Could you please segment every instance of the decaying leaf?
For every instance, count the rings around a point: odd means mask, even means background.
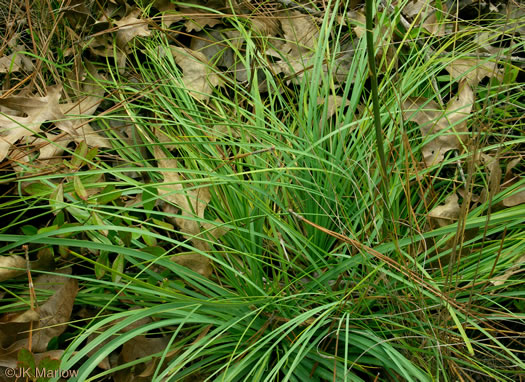
[[[127,55],[125,51],[121,49],[115,49],[113,46],[113,41],[111,37],[106,34],[102,34],[95,37],[88,42],[87,47],[92,54],[106,58],[111,58],[116,61],[119,72],[123,73],[126,67]],[[109,27],[109,23],[104,23],[107,24]]]
[[[398,60],[395,51],[395,50],[392,46],[391,42],[394,30],[392,23],[388,24],[382,23],[379,29],[378,36],[374,36],[375,42],[375,46],[379,47],[379,48],[376,54],[376,61],[378,62],[378,69],[385,68],[379,65],[383,57],[385,57],[389,67],[392,61]],[[366,21],[365,14],[361,11],[352,11],[347,15],[356,24],[353,29],[358,38],[364,38],[366,33]]]
[[[416,0],[414,1],[408,1],[402,9],[402,13],[407,17],[417,23],[421,23],[422,26],[433,35],[441,36],[445,34],[445,28],[444,23],[437,23],[437,11],[433,4],[433,0]],[[444,2],[442,5],[445,6]]]
[[[164,178],[163,183],[158,187],[159,194],[165,201],[175,204],[181,211],[180,216],[174,219],[181,231],[192,243],[197,248],[203,251],[208,251],[209,247],[206,241],[197,237],[201,235],[200,224],[191,218],[196,217],[204,219],[204,211],[210,200],[210,195],[207,188],[199,188],[195,190],[186,190],[181,183],[183,179],[176,170],[179,166],[178,162],[174,159],[169,159],[160,147],[155,146],[154,155],[157,160],[159,168],[172,169],[175,171],[168,171],[166,170],[160,171]],[[210,261],[206,256],[196,253],[192,253],[173,257],[172,260],[190,268],[206,277],[210,275],[212,271]]]
[[[0,282],[19,276],[25,272],[26,264],[26,260],[21,256],[11,256],[0,256]],[[13,268],[20,268],[18,269],[11,269]]]
[[[38,150],[51,145],[41,153],[45,159],[60,153],[70,140],[59,135],[44,134],[48,139],[54,141],[54,144],[43,138],[34,139],[30,136],[41,132],[40,128],[43,123],[49,121],[54,121],[56,126],[61,130],[69,134],[71,138],[77,142],[85,141],[89,146],[102,147],[110,147],[107,139],[101,136],[91,128],[91,126],[80,119],[81,115],[91,115],[96,109],[100,99],[103,95],[104,90],[100,86],[86,84],[81,91],[92,94],[77,103],[60,104],[62,86],[53,86],[48,88],[48,95],[44,97],[28,97],[12,96],[0,100],[0,106],[12,112],[0,114],[0,162],[4,159],[17,142],[26,137],[31,137],[32,141],[27,143],[38,145]],[[16,155],[17,161],[28,162],[28,158]],[[101,79],[94,70],[92,76]],[[27,116],[19,116],[20,112]]]
[[[0,99],[0,105],[16,112],[20,111],[26,114],[26,117],[19,116],[15,113],[9,115],[4,113],[0,114],[0,161],[4,160],[13,145],[19,140],[24,137],[39,133],[41,125],[46,121],[60,118],[61,114],[58,109],[58,103],[61,95],[62,87],[60,86],[49,87],[47,96],[43,97],[18,97],[16,96]]]
[[[204,16],[192,16],[191,19],[187,20],[184,24],[187,32],[193,32],[191,31],[197,32],[201,31],[205,26],[213,27],[217,25],[222,23],[220,17],[202,15]]]
[[[37,352],[46,352],[49,341],[53,338],[63,333],[67,326],[67,323],[70,318],[73,306],[78,290],[78,280],[57,274],[52,275],[41,275],[34,279],[35,289],[37,296],[43,294],[45,290],[52,292],[51,296],[45,303],[33,310],[31,309],[19,314],[9,314],[4,316],[0,323],[0,333],[4,333],[0,338],[0,344],[5,353],[11,353],[27,346],[27,338],[29,334],[30,323],[32,322],[32,351]]]
[[[503,199],[502,204],[506,207],[511,207],[525,203],[525,184],[522,182],[524,177],[513,174],[513,168],[522,162],[522,158],[518,157],[507,164],[507,168],[506,170],[503,189],[506,189],[514,185],[519,182],[521,182],[521,187],[510,195]]]
[[[319,30],[315,21],[311,16],[305,15],[297,11],[293,11],[286,15],[289,17],[280,19],[281,26],[286,43],[278,49],[285,58],[272,65],[273,69],[277,72],[282,72],[289,75],[297,75],[294,81],[302,77],[304,71],[311,65],[310,61],[312,60],[317,43],[319,34]]]
[[[498,68],[496,63],[485,60],[481,60],[478,58],[464,58],[462,59],[457,59],[447,64],[445,68],[450,74],[453,79],[465,79],[470,86],[475,86],[485,77],[496,77],[501,83],[503,80],[503,76],[504,74],[502,70]]]
[[[12,352],[8,354],[2,354],[2,349],[0,349],[0,367],[15,368],[18,366],[18,359],[17,352]],[[59,360],[65,350],[52,350],[34,354],[33,354],[36,365],[40,364],[40,361],[45,358],[49,358],[55,360]],[[0,373],[2,373],[2,370],[0,370]],[[1,379],[2,382],[5,380]]]
[[[458,93],[455,97],[451,99],[447,105],[446,110],[442,111],[440,106],[436,102],[423,99],[410,99],[405,102],[403,108],[403,114],[405,119],[413,121],[419,125],[423,138],[437,134],[427,143],[423,147],[422,151],[425,163],[429,166],[443,161],[445,153],[450,150],[457,149],[461,149],[462,143],[466,138],[466,133],[468,132],[466,120],[472,109],[474,100],[474,93],[466,81],[463,81],[460,85]]]
[[[479,197],[479,201],[483,203],[489,198],[489,195],[496,195],[500,190],[501,177],[502,173],[500,167],[498,158],[487,154],[481,153],[480,158],[484,165],[487,176],[488,188],[483,188]]]
[[[27,264],[26,259],[21,256],[12,255],[14,256],[0,256],[0,282],[26,274],[27,270]],[[50,270],[54,269],[54,257],[52,251],[48,248],[42,248],[37,255],[37,260],[32,261],[29,263],[31,270]],[[18,269],[8,269],[10,268],[20,268]]]
[[[179,4],[178,10],[180,15],[188,20],[184,23],[187,32],[199,32],[207,26],[212,27],[222,23],[221,19],[223,16],[214,12],[215,11],[224,11],[225,2],[220,0],[209,0],[204,3],[209,10],[202,8],[203,2],[196,0],[191,0]]]
[[[139,9],[136,9],[124,17],[120,20],[114,22],[118,29],[116,33],[117,40],[117,44],[122,50],[127,51],[128,47],[127,44],[133,39],[138,36],[149,37],[151,32],[149,31],[148,24],[144,20],[136,18],[143,12]]]
[[[33,69],[33,64],[31,60],[24,54],[20,52],[21,48],[17,48],[14,52],[7,56],[0,57],[0,73],[13,73],[18,71],[23,70],[29,71]]]
[[[134,361],[141,358],[153,355],[154,354],[161,353],[165,350],[169,343],[169,339],[166,337],[159,337],[149,338],[143,335],[132,338],[124,344],[117,363],[122,364]],[[151,377],[155,373],[155,369],[158,364],[159,357],[154,357],[154,358],[144,363],[136,365],[132,368],[121,370],[114,374],[114,381],[127,381],[144,382],[151,381]],[[163,362],[167,362],[165,358]]]
[[[519,272],[520,272],[520,268],[522,264],[525,264],[525,255],[523,255],[511,266],[509,268],[503,275],[497,276],[491,279],[490,282],[495,286],[500,286],[504,284],[506,280],[507,280],[513,275]]]
[[[54,122],[58,128],[69,133],[72,138],[78,143],[84,142],[90,147],[101,147],[112,148],[107,139],[95,131],[84,119],[94,114],[100,103],[104,95],[105,91],[103,87],[98,85],[95,81],[103,81],[104,79],[91,64],[87,63],[87,71],[84,75],[82,83],[77,95],[82,98],[76,102],[60,104],[59,106],[65,117],[63,120]]]
[[[444,205],[440,205],[436,207],[429,212],[429,216],[432,220],[436,222],[439,227],[443,227],[451,224],[455,222],[459,217],[460,211],[460,207],[458,203],[458,197],[456,193],[452,193],[446,200]]]
[[[164,27],[168,28],[174,23],[179,21],[183,19],[183,17],[179,15],[176,9],[175,4],[168,0],[156,0],[153,5],[160,12],[161,16],[162,23]]]
[[[317,101],[318,105],[325,104],[326,104],[327,112],[327,116],[328,118],[333,116],[336,112],[336,111],[340,110],[343,105],[345,106],[350,104],[350,101],[340,96],[335,95],[329,95],[326,99],[322,97],[318,97]]]
[[[207,60],[204,54],[200,52],[196,52],[189,49],[171,46],[170,48],[171,52],[174,57],[177,64],[182,68],[183,74],[182,80],[185,86],[193,97],[201,101],[207,101],[213,90],[213,88],[220,84],[220,79],[218,75],[214,73]]]

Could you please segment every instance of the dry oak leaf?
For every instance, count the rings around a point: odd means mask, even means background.
[[[160,171],[164,178],[163,182],[158,188],[159,196],[166,202],[165,211],[172,212],[172,203],[180,209],[180,217],[175,217],[174,220],[181,232],[192,244],[197,249],[203,252],[208,252],[210,248],[207,242],[199,237],[201,234],[201,228],[199,222],[193,219],[197,216],[200,220],[204,218],[204,211],[210,200],[210,195],[207,188],[199,188],[195,190],[187,190],[182,184],[182,178],[176,170],[179,166],[177,160],[168,158],[161,148],[155,145],[154,155],[157,160],[159,168],[168,169],[172,169],[173,171],[162,170]],[[199,253],[187,253],[174,256],[170,259],[181,265],[185,266],[202,275],[208,277],[212,271],[210,260],[205,256]],[[212,236],[217,237],[221,234],[220,230],[210,231]]]
[[[453,79],[465,79],[470,86],[475,86],[485,77],[495,77],[502,83],[504,74],[502,70],[498,68],[496,63],[485,60],[481,60],[478,58],[463,58],[461,59],[457,59],[449,63],[445,68],[449,73]]]
[[[126,51],[128,42],[138,36],[149,37],[151,33],[149,30],[147,22],[143,20],[137,18],[141,13],[141,9],[136,9],[124,17],[120,20],[113,22],[118,27],[118,31],[116,32],[117,44],[122,50]]]
[[[330,94],[327,98],[323,97],[317,97],[317,104],[319,105],[326,104],[327,112],[327,117],[329,118],[333,116],[337,111],[341,111],[342,107],[344,107],[350,104],[350,101],[340,96]]]
[[[92,65],[88,63],[87,68],[89,73],[95,80],[88,79],[87,72],[86,74],[78,95],[82,97],[79,101],[59,105],[60,109],[65,116],[63,120],[54,122],[58,128],[69,133],[74,139],[77,142],[85,141],[88,146],[93,147],[101,147],[112,148],[107,138],[94,131],[90,124],[84,121],[84,118],[92,116],[95,112],[99,105],[100,101],[103,97],[105,93],[104,88],[95,82],[87,82],[96,80],[101,82],[104,78],[96,70]]]
[[[495,286],[500,286],[504,284],[506,280],[515,274],[520,272],[520,266],[525,263],[525,255],[523,255],[512,265],[510,267],[504,274],[499,276],[494,277],[489,281]]]
[[[222,14],[216,13],[221,11],[231,4],[222,0],[209,0],[204,2],[201,0],[190,0],[183,3],[185,6],[179,6],[179,14],[188,20],[184,24],[187,32],[198,32],[207,26],[213,27],[221,23]],[[203,8],[203,2],[207,9]]]
[[[185,87],[189,90],[191,95],[198,100],[203,101],[207,101],[213,90],[213,88],[219,85],[221,81],[218,75],[214,73],[204,54],[200,52],[196,52],[185,48],[170,46],[171,52],[176,62],[182,69],[183,74],[182,81]]]
[[[452,193],[454,194],[449,195],[445,201],[445,204],[437,206],[429,212],[429,217],[438,224],[439,227],[443,227],[451,224],[459,218],[460,211],[460,207],[458,203],[458,197],[456,193]]]
[[[39,133],[41,124],[49,120],[58,119],[63,116],[58,107],[58,103],[61,95],[62,86],[53,86],[48,89],[48,94],[44,97],[20,97],[16,96],[0,99],[0,106],[6,107],[14,111],[23,111],[27,116],[23,117],[12,114],[0,113],[0,161],[6,158],[11,147],[19,140],[24,137]]]
[[[524,161],[520,155],[519,157],[512,160],[507,164],[504,180],[504,189],[508,188],[520,181],[524,178],[513,174],[513,168]],[[510,207],[525,203],[525,188],[522,184],[521,190],[520,190],[505,198],[501,203],[506,207]]]
[[[0,73],[12,73],[20,71],[21,69],[29,71],[33,69],[33,65],[32,61],[21,52],[14,52],[7,56],[0,57]]]
[[[19,276],[25,272],[26,265],[26,261],[23,257],[19,256],[11,255],[13,256],[0,256],[0,282]],[[9,269],[11,268],[20,268],[18,269]]]
[[[392,46],[391,41],[393,36],[394,28],[393,23],[388,24],[382,23],[377,34],[374,38],[376,44],[379,48],[376,54],[376,61],[380,70],[384,66],[379,66],[382,57],[385,56],[388,65],[389,67],[394,60],[397,60],[395,50]],[[348,17],[354,21],[356,25],[353,29],[358,38],[364,38],[366,31],[366,19],[365,14],[361,11],[352,11],[348,13]]]
[[[153,5],[161,14],[161,22],[164,27],[168,28],[174,23],[179,21],[184,18],[176,11],[175,3],[174,5],[170,0],[156,0]]]
[[[280,22],[285,42],[279,49],[280,54],[285,58],[271,66],[277,73],[282,72],[288,75],[298,75],[293,80],[297,82],[302,77],[305,70],[310,66],[318,40],[319,33],[319,29],[314,19],[297,11],[288,12],[288,17],[280,19]],[[267,52],[270,56],[272,52]]]
[[[441,36],[445,34],[445,23],[438,23],[437,18],[437,13],[436,8],[432,5],[430,0],[418,0],[414,1],[410,1],[406,3],[401,12],[407,17],[414,20],[416,22],[420,22],[420,20],[423,20],[422,24],[423,28],[427,29],[430,33],[434,35]]]
[[[217,16],[218,17],[210,16],[206,16],[192,16],[192,18],[186,21],[184,24],[187,32],[198,32],[202,30],[207,26],[212,27],[222,23],[221,19]]]
[[[34,310],[30,309],[20,314],[8,315],[3,317],[0,324],[0,333],[7,333],[17,330],[19,334],[15,336],[0,336],[2,347],[9,345],[9,351],[16,351],[27,345],[27,339],[29,332],[30,323],[33,322],[32,343],[32,351],[37,352],[46,352],[49,341],[53,338],[58,336],[64,332],[71,315],[74,303],[78,290],[78,281],[74,279],[58,274],[52,275],[41,275],[34,279],[35,291],[38,297],[45,290],[51,291],[52,295],[44,304]],[[8,343],[9,338],[12,342]]]
[[[0,282],[26,274],[27,270],[27,264],[26,259],[21,256],[12,255],[10,256],[0,256]],[[47,249],[39,249],[37,260],[30,261],[29,265],[31,270],[50,270],[54,269],[54,257],[52,252]],[[13,268],[19,268],[17,269],[11,269]]]
[[[460,85],[458,93],[455,97],[450,100],[444,112],[436,102],[423,99],[408,99],[403,106],[403,116],[408,121],[414,121],[419,125],[423,138],[432,136],[430,141],[423,146],[422,151],[425,163],[429,166],[443,161],[445,153],[450,150],[457,149],[461,149],[463,140],[465,140],[468,132],[466,120],[472,109],[474,100],[474,93],[466,81],[463,81]]]

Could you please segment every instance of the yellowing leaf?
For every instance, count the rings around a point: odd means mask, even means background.
[[[87,200],[88,199],[88,195],[86,190],[83,184],[82,185],[82,181],[79,176],[73,176],[74,180],[73,182],[75,191],[79,197],[83,200]]]
[[[427,166],[443,161],[445,153],[450,150],[457,149],[461,149],[462,140],[466,139],[467,127],[467,123],[466,118],[470,113],[473,106],[474,98],[474,94],[468,83],[462,81],[457,96],[450,100],[444,112],[436,102],[422,99],[410,99],[405,102],[403,107],[404,113],[404,118],[415,122],[419,125],[423,138],[433,136],[431,140],[423,146],[422,153]]]

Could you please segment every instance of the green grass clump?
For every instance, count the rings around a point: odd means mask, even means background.
[[[404,116],[404,102],[410,97],[424,97],[443,106],[457,94],[461,80],[445,71],[455,60],[477,54],[473,40],[484,28],[474,23],[455,34],[436,37],[415,23],[407,25],[399,7],[375,10],[373,36],[350,38],[352,28],[363,24],[350,17],[343,23],[336,17],[345,6],[338,4],[319,21],[317,45],[308,57],[306,69],[293,75],[280,72],[264,53],[265,46],[279,46],[275,39],[255,34],[247,18],[229,16],[225,27],[237,37],[223,41],[216,59],[231,53],[246,76],[210,65],[209,70],[221,79],[210,94],[200,94],[187,84],[188,74],[170,51],[178,28],[151,30],[151,35],[131,41],[125,71],[109,58],[92,61],[101,77],[87,76],[105,95],[89,124],[111,142],[111,148],[92,149],[79,144],[67,146],[62,171],[48,173],[28,167],[1,175],[1,182],[9,188],[0,201],[4,226],[0,233],[3,255],[23,254],[22,246],[28,244],[32,258],[43,248],[51,249],[58,267],[73,268],[69,276],[80,281],[69,329],[56,340],[63,347],[60,369],[78,369],[77,381],[103,380],[129,369],[154,381],[201,380],[234,381],[354,381],[373,380],[442,381],[487,379],[516,381],[525,366],[519,341],[524,325],[523,283],[519,267],[525,252],[523,229],[524,203],[508,206],[508,197],[523,188],[522,163],[508,171],[509,162],[523,154],[523,88],[515,82],[520,70],[512,58],[516,49],[523,49],[523,40],[486,60],[497,63],[505,75],[472,85],[476,100],[466,120],[468,133],[443,131],[436,135],[465,134],[461,149],[448,151],[442,162],[425,167],[421,150],[435,135],[422,136],[419,126]],[[166,342],[149,354],[100,368],[106,357],[120,353],[123,346],[161,338]],[[22,280],[13,278],[1,286],[9,295],[3,313],[29,309]],[[375,36],[377,74],[377,95],[370,80],[366,39]],[[436,217],[431,211],[447,202],[450,195],[459,195],[459,205],[447,216]],[[353,49],[342,81],[335,74],[348,45]],[[183,266],[182,256],[190,256],[198,266]],[[187,198],[193,212],[172,201]],[[481,155],[497,158],[496,167],[490,167]],[[334,112],[330,104],[339,97],[344,101]],[[381,27],[395,30],[389,38],[381,35]],[[77,315],[82,308],[92,311],[86,319]],[[72,62],[53,68],[56,76]],[[199,226],[198,232],[189,232],[184,225]],[[207,199],[197,209],[194,197]],[[281,56],[292,66],[292,56]]]

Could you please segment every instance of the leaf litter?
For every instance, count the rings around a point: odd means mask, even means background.
[[[451,150],[462,150],[463,144],[468,138],[467,120],[473,106],[474,100],[474,94],[472,89],[465,80],[460,84],[458,92],[455,97],[451,99],[444,110],[434,101],[421,98],[415,99],[409,99],[403,103],[403,115],[406,120],[415,122],[419,125],[423,139],[428,142],[424,144],[422,151],[423,157],[427,167],[443,161],[446,153]]]

